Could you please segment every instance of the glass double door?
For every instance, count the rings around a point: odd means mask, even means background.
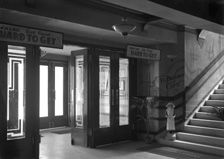
[[[67,105],[67,67],[66,63],[58,62],[47,61],[43,62],[43,60],[40,65],[40,74],[39,78],[40,82],[40,95],[39,93],[40,99],[39,103],[40,111],[40,129],[67,126],[68,121],[67,120],[68,116]]]
[[[110,51],[97,50],[96,57],[92,59],[95,66],[93,84],[93,88],[94,104],[91,109],[93,121],[92,124],[92,138],[91,142],[92,147],[94,147],[106,144],[114,143],[126,140],[130,140],[132,136],[132,129],[129,110],[130,86],[130,73],[129,75],[130,66],[129,59],[125,57],[121,54]]]
[[[71,74],[73,74],[71,81],[75,81],[71,83],[71,123],[72,129],[71,140],[73,145],[81,145],[87,147],[95,147],[107,144],[110,144],[132,139],[133,137],[133,123],[130,112],[129,101],[130,97],[133,96],[133,91],[135,87],[131,85],[133,79],[134,72],[133,68],[134,64],[130,59],[126,58],[124,54],[112,51],[95,49],[89,49],[77,52],[73,52],[74,61],[71,64]]]

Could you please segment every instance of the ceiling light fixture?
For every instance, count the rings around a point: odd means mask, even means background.
[[[173,54],[169,54],[165,56],[167,56],[167,58],[169,58],[172,62],[176,57],[177,59],[177,55]]]
[[[128,24],[127,22],[127,18],[124,16],[122,19],[123,23],[121,24],[117,24],[112,26],[112,27],[114,30],[116,32],[120,34],[125,38],[128,34],[136,29],[136,26],[132,24]]]

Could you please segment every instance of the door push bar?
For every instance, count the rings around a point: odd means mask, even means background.
[[[115,102],[115,97],[116,99],[116,105],[120,104],[119,103],[119,91],[120,90],[116,89],[116,95],[114,94],[115,92],[113,88],[112,91],[112,95],[111,96],[112,100],[111,98],[112,102],[112,106],[113,105],[115,104],[114,100]]]

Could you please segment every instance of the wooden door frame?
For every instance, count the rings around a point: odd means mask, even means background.
[[[67,61],[51,60],[40,60],[40,65],[44,65],[48,66],[48,84],[49,84],[50,82],[50,89],[48,85],[48,96],[53,96],[52,95],[52,90],[54,87],[55,77],[55,71],[53,71],[51,70],[55,68],[55,66],[62,66],[64,69],[64,81],[63,85],[64,91],[63,97],[64,101],[63,110],[63,118],[65,118],[66,122],[65,126],[68,126],[69,121],[68,106],[68,63]],[[52,115],[48,114],[48,117],[42,117],[47,119],[40,119],[42,124],[43,124],[48,121],[51,121],[48,119],[52,119],[53,121],[57,120],[55,116],[51,114]],[[53,113],[54,112],[53,105],[55,105],[55,101],[50,101],[50,103],[48,99],[48,108],[53,109],[51,110],[47,110],[51,113]],[[53,128],[51,127],[47,127],[46,128]],[[44,125],[43,129],[44,128],[46,127]],[[51,98],[53,97],[49,97]],[[50,112],[51,111],[53,112]]]
[[[99,76],[98,78],[99,67],[95,66],[98,62],[99,65],[99,56],[105,54],[105,56],[109,56],[112,57],[110,66],[111,70],[111,88],[113,88],[119,92],[119,73],[115,73],[120,71],[119,70],[119,58],[125,58],[129,60],[129,102],[134,93],[135,87],[130,88],[130,85],[135,82],[132,78],[135,73],[135,71],[130,71],[134,66],[135,64],[132,59],[130,59],[123,54],[122,55],[118,52],[114,51],[109,51],[108,54],[106,52],[109,50],[105,51],[105,50],[92,49],[93,61],[92,63],[96,63],[92,64],[91,71],[92,76],[94,76],[90,85],[91,86],[90,90],[92,90],[91,95],[92,99],[90,104],[89,105],[89,115],[91,115],[91,121],[89,121],[89,128],[91,133],[89,134],[90,142],[90,147],[95,147],[102,144],[100,141],[96,141],[98,136],[99,140],[102,136],[98,135],[99,131],[104,131],[103,135],[104,134],[106,134],[106,128],[99,128],[99,115],[97,115],[99,112],[99,101],[97,100],[99,97],[96,92],[99,88]],[[111,127],[107,128],[107,130],[112,132],[110,133],[115,135],[121,133],[121,134],[125,135],[125,132],[127,129],[131,131],[129,137],[128,136],[124,136],[124,138],[122,135],[117,139],[122,141],[127,139],[134,138],[133,134],[133,128],[134,128],[133,124],[132,115],[130,111],[129,113],[129,123],[128,125],[120,126],[119,123],[119,119],[111,119],[116,123]],[[111,104],[111,109],[114,109],[114,110],[110,112],[115,114],[111,114],[112,118],[116,118],[117,115],[119,118],[119,95],[118,93],[117,101],[114,101],[114,108]],[[113,79],[113,75],[115,79],[114,84],[113,82],[112,77]],[[106,137],[109,143],[110,142],[108,138]],[[112,139],[110,143],[113,143]],[[116,143],[116,139],[114,139],[115,141]],[[100,52],[102,53],[97,53]],[[112,55],[110,54],[113,53]]]
[[[74,145],[80,145],[85,147],[89,147],[88,142],[89,144],[89,140],[88,135],[89,134],[88,123],[89,118],[88,115],[88,107],[89,103],[91,103],[88,99],[90,98],[89,94],[89,90],[90,90],[88,86],[89,84],[89,80],[90,76],[89,72],[89,68],[91,65],[89,61],[89,60],[91,57],[89,53],[88,54],[89,50],[80,50],[76,51],[73,51],[71,55],[70,68],[71,66],[70,73],[70,83],[71,95],[70,99],[71,107],[71,126],[72,130],[71,137],[71,144]],[[83,126],[81,129],[80,127],[76,127],[76,102],[75,104],[76,98],[76,91],[75,93],[76,87],[76,68],[75,57],[81,55],[83,56],[83,68],[84,86],[83,94],[84,98],[83,115]]]
[[[71,117],[71,122],[72,132],[71,141],[72,145],[80,145],[85,147],[89,147],[93,148],[97,145],[94,140],[93,135],[95,135],[97,127],[99,130],[99,115],[94,115],[99,112],[99,105],[98,96],[95,89],[99,90],[99,75],[98,77],[99,68],[97,69],[95,62],[100,59],[95,54],[97,49],[91,48],[92,49],[81,50],[72,52],[69,69],[70,71],[70,95]],[[84,75],[84,91],[85,97],[84,95],[85,100],[84,105],[85,109],[83,110],[85,115],[84,118],[84,129],[76,128],[75,125],[75,84],[75,65],[74,60],[76,55],[84,55],[84,66],[85,70]],[[129,102],[131,98],[131,96],[135,96],[136,85],[132,86],[131,84],[136,82],[135,77],[136,79],[136,66],[134,60],[127,58],[124,53],[120,56],[119,52],[115,51],[117,56],[122,57],[129,59],[129,82],[131,86],[129,89]],[[129,114],[129,122],[132,128],[133,121],[131,111]],[[111,52],[115,53],[114,51],[110,51]],[[134,134],[136,133],[131,133]],[[133,139],[133,134],[132,137]]]
[[[44,117],[41,119],[39,116],[40,125],[39,126],[41,130],[42,128],[42,124],[44,124],[43,128],[44,126],[45,128],[46,120],[48,120],[48,118]],[[48,64],[50,63],[43,61],[40,60],[40,62],[39,66],[42,65],[48,66],[48,75],[49,73],[49,65]],[[49,87],[48,89],[48,97],[49,95]],[[48,79],[48,84],[49,82],[49,77]],[[48,99],[48,103],[49,105],[49,101]],[[40,110],[40,106],[39,104],[39,108]],[[49,111],[49,110],[48,109],[48,111]]]
[[[99,60],[99,56],[105,56],[103,55],[110,57],[110,70],[112,74],[112,66],[114,55],[115,54],[110,54],[113,51],[107,51],[110,52],[110,53],[106,54],[104,50],[100,50],[96,49],[92,48],[94,49],[91,49],[92,57],[92,66],[90,70],[91,71],[90,73],[93,78],[91,80],[90,86],[91,86],[90,90],[91,90],[92,102],[90,103],[89,108],[90,108],[89,113],[91,116],[91,120],[89,124],[90,125],[89,128],[91,132],[91,133],[89,136],[89,146],[93,148],[101,144],[102,139],[98,132],[100,129],[106,133],[104,133],[105,135],[109,132],[113,133],[112,130],[111,126],[106,128],[100,128],[99,121],[99,112],[99,94],[95,92],[99,91],[99,64],[100,64]],[[106,137],[103,139],[108,141],[106,142],[112,142],[112,139],[108,137]],[[112,89],[110,89],[110,99],[112,99],[112,93]],[[112,100],[110,102],[110,109],[113,109],[111,105]],[[94,138],[101,138],[101,140],[97,140]],[[111,81],[112,75],[111,73],[110,76],[110,81]],[[113,82],[112,84],[111,82],[111,87],[112,87]],[[110,121],[111,119],[111,114],[110,116]]]
[[[63,90],[64,88],[63,93],[63,117],[58,117],[53,115],[53,121],[58,120],[58,119],[61,120],[65,120],[65,125],[63,126],[68,126],[68,119],[69,121],[68,116],[68,64],[67,62],[57,61],[53,61],[53,67],[52,65],[54,71],[53,75],[53,79],[52,83],[54,83],[53,85],[54,90],[55,90],[54,85],[55,85],[54,81],[55,83],[56,78],[55,80],[55,68],[56,66],[60,66],[63,67],[64,71],[63,80]],[[52,104],[54,105],[53,108],[54,108],[53,111],[54,113],[55,109],[55,100]],[[58,118],[63,118],[61,119]]]
[[[0,77],[0,85],[1,91],[0,89],[1,94],[0,99],[0,119],[1,117],[0,126],[0,137],[1,141],[0,148],[1,156],[0,157],[4,158],[8,156],[7,153],[9,151],[8,147],[10,143],[15,144],[19,144],[18,146],[25,148],[25,149],[18,149],[14,151],[15,155],[25,155],[26,148],[27,146],[31,147],[30,157],[34,158],[38,158],[39,156],[39,100],[39,59],[40,53],[39,46],[27,45],[21,45],[16,43],[12,43],[0,42],[0,63],[1,69],[0,71],[3,76]],[[26,138],[13,141],[8,141],[7,138],[7,100],[7,92],[8,88],[7,83],[7,71],[8,51],[8,45],[22,46],[26,48],[26,62],[27,67],[26,68],[26,125]],[[32,145],[20,145],[21,142],[30,140]]]
[[[4,158],[5,148],[5,147],[7,140],[7,87],[8,89],[7,82],[7,64],[8,58],[7,43],[5,42],[0,42],[0,75],[1,73],[0,80],[0,141],[1,139],[0,146],[0,158]]]

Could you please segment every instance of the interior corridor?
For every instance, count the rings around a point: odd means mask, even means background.
[[[90,148],[86,148],[78,146],[73,146],[69,143],[71,143],[71,135],[68,128],[60,128],[62,129],[47,131],[40,131],[41,136],[40,153],[40,159],[108,159],[106,158],[115,159],[173,159],[221,159],[220,157],[212,156],[194,152],[169,147],[155,143],[156,144],[146,144],[141,141],[129,141],[121,143],[103,146],[94,149]]]

